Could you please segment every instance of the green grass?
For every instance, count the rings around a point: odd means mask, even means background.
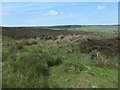
[[[80,39],[78,43],[73,40],[76,38],[72,38],[73,42],[69,41],[63,41],[62,40],[60,44],[56,44],[53,40],[51,48],[49,42],[41,41],[37,41],[37,43],[33,43],[29,45],[24,42],[24,41],[20,43],[16,44],[11,42],[9,46],[6,41],[3,46],[3,81],[2,83],[4,88],[8,87],[9,88],[13,87],[18,88],[47,88],[45,87],[52,88],[117,88],[118,86],[118,69],[116,65],[117,63],[117,57],[109,58],[105,58],[103,59],[108,61],[106,65],[102,67],[100,67],[96,66],[96,62],[90,58],[90,54],[88,53],[81,53],[79,43],[85,38],[81,37],[83,38],[78,38]],[[110,38],[114,36],[115,35],[104,36],[106,35],[99,35],[99,34],[95,36],[90,36],[88,35],[89,38]],[[74,53],[73,51],[71,52],[72,49],[75,49]],[[66,44],[68,45],[66,47],[65,43]]]
[[[116,68],[110,68],[112,69],[104,68],[100,68],[95,66],[95,63],[90,61],[88,55],[81,55],[82,58],[80,60],[80,57],[75,57],[73,54],[72,56],[70,55],[67,61],[67,59],[66,59],[63,64],[57,67],[51,67],[50,70],[51,75],[49,79],[50,85],[52,87],[58,87],[56,86],[67,88],[67,87],[72,88],[72,87],[79,88],[79,87],[82,88],[90,88],[95,87],[99,88],[104,87],[102,88],[109,87],[117,87],[118,79],[118,75],[117,77],[118,72]],[[77,69],[74,69],[68,72],[66,72],[67,65],[72,67],[76,66],[79,70],[79,72],[76,72],[76,70],[78,71]],[[83,60],[83,56],[85,56],[84,58]],[[72,69],[71,67],[70,69]]]

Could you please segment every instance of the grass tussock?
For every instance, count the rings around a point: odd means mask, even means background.
[[[55,57],[51,58],[47,61],[48,66],[56,66],[61,64],[62,62],[62,57],[53,58]]]

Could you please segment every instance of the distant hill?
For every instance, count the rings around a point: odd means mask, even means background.
[[[63,25],[61,26],[54,26],[44,27],[44,28],[56,30],[75,30],[88,31],[118,31],[118,25]]]
[[[56,26],[37,26],[23,27],[12,27],[10,28],[6,27],[4,27],[8,29],[8,30],[12,28],[13,29],[14,29],[14,30],[19,28],[19,29],[23,30],[22,29],[24,30],[26,27],[27,29],[26,30],[32,29],[43,30],[43,29],[46,30],[72,30],[85,31],[99,31],[97,32],[105,31],[109,32],[110,31],[118,31],[118,25],[60,25]]]
[[[15,39],[28,38],[41,37],[39,38],[47,37],[51,36],[49,37],[56,37],[62,34],[64,35],[79,34],[88,34],[89,32],[89,34],[93,32],[80,31],[70,30],[60,30],[48,29],[44,27],[45,28],[41,27],[3,27],[2,30],[2,36],[5,36],[10,37]]]

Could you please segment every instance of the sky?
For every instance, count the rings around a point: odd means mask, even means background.
[[[42,26],[67,25],[108,25],[117,24],[118,22],[118,3],[116,2],[2,2],[0,4],[2,7],[2,9],[0,9],[0,17],[2,17],[2,22],[0,22],[0,25],[5,26]]]

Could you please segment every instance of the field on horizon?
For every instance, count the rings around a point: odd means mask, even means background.
[[[61,88],[118,88],[118,52],[119,54],[118,47],[119,38],[118,35],[117,26],[81,26],[83,27],[77,26],[65,26],[63,27],[46,27],[42,28],[38,27],[23,27],[19,28],[11,27],[3,27],[2,30],[2,83],[2,87],[5,88]]]

